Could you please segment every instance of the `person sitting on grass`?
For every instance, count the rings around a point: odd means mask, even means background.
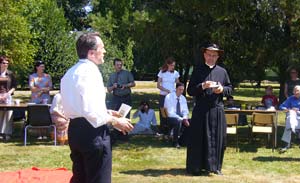
[[[272,108],[276,109],[278,104],[278,99],[273,93],[273,89],[271,85],[270,85],[265,88],[265,92],[266,94],[262,97],[262,101],[261,101],[264,106],[266,109],[270,109]]]
[[[282,138],[283,141],[287,143],[287,145],[283,148],[279,151],[281,152],[284,152],[288,150],[291,146],[291,138],[292,132],[298,134],[298,140],[300,136],[300,122],[299,124],[300,116],[300,85],[296,85],[294,88],[293,95],[289,97],[280,105],[279,109],[287,112],[286,117],[286,124],[284,132]]]
[[[134,129],[129,133],[130,135],[141,134],[157,134],[155,129],[157,128],[157,122],[154,110],[150,108],[150,106],[148,102],[144,101],[142,101],[137,111],[133,114],[133,118],[135,119],[135,118],[139,117],[139,120],[134,127]]]

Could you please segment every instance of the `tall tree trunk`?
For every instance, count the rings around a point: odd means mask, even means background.
[[[287,69],[289,66],[289,60],[287,55],[286,58],[282,58],[286,60],[285,62],[281,62],[281,65],[279,67],[279,81],[280,85],[279,98],[279,103],[281,103],[286,99],[284,95],[284,87],[285,83],[288,78],[287,77]]]

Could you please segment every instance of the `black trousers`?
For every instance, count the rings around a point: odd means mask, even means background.
[[[167,120],[162,117],[161,111],[159,111],[160,125],[160,132],[165,135],[169,135],[170,131],[169,124],[168,126]],[[159,98],[159,108],[163,108],[164,106],[164,101],[166,96],[164,95],[160,95]]]
[[[131,106],[132,102],[131,101],[131,94],[130,94],[123,96],[119,96],[113,95],[112,98],[112,105],[111,109],[118,111],[122,103],[126,104]],[[127,116],[125,117],[129,119],[130,119],[130,111]]]
[[[168,122],[171,127],[172,129],[173,127],[173,143],[178,143],[178,141],[180,134],[182,125],[182,121],[176,118],[172,117],[168,117]]]
[[[70,145],[71,152],[70,156],[73,163],[72,172],[73,170],[73,175],[70,182],[73,183],[111,183],[112,159],[111,147],[110,142],[109,130],[106,125],[100,126],[102,127],[95,128],[84,118],[76,118],[71,120],[69,126],[68,133],[69,147]]]
[[[130,106],[131,106],[131,94],[130,94],[123,96],[119,96],[113,95],[112,98],[112,104],[111,109],[118,111],[122,103],[126,104]],[[112,133],[111,134],[112,144],[114,144],[117,140],[124,141],[128,141],[128,134],[125,135],[121,132],[119,130],[113,129]],[[126,118],[130,119],[130,112],[129,112],[126,117]]]

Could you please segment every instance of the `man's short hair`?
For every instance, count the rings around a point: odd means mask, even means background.
[[[96,37],[98,36],[100,39],[100,37],[99,33],[94,33],[88,32],[90,33],[85,33],[80,36],[77,41],[76,44],[77,56],[78,54],[79,59],[83,59],[87,58],[88,52],[90,50],[96,50],[97,48],[97,41]]]
[[[113,61],[113,65],[117,64],[115,63],[117,62],[121,62],[123,61],[119,58],[115,58]]]
[[[180,87],[181,86],[185,87],[184,86],[184,84],[180,82],[179,82],[177,83],[176,84],[176,88]]]
[[[9,58],[3,55],[1,55],[0,58],[0,63],[4,62],[5,61],[9,63],[10,62]]]

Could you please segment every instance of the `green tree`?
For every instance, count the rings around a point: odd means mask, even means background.
[[[27,19],[30,24],[30,30],[33,37],[31,42],[38,50],[35,55],[35,60],[40,60],[44,61],[46,66],[46,70],[52,77],[54,85],[58,87],[60,82],[60,78],[61,78],[68,68],[76,62],[77,58],[75,51],[75,34],[71,34],[71,28],[64,17],[64,11],[56,5],[56,1],[52,0],[28,0],[24,2],[23,10],[23,14]],[[32,71],[35,65],[32,62]]]
[[[86,29],[90,27],[89,22],[87,17],[88,13],[85,7],[89,5],[90,0],[57,0],[57,2],[58,6],[63,8],[65,17],[68,19],[71,25],[73,30],[81,31]]]
[[[221,45],[225,50],[225,54],[220,61],[222,65],[224,64],[231,76],[231,80],[236,84],[246,79],[260,81],[265,79],[265,69],[271,69],[278,73],[280,78],[281,89],[286,78],[286,70],[288,66],[294,63],[298,63],[299,47],[299,13],[300,6],[299,1],[286,0],[282,1],[265,0],[243,1],[228,0],[224,1],[206,1],[188,0],[190,1],[178,0],[174,1],[169,0],[165,1],[139,1],[135,5],[135,26],[135,30],[133,34],[133,40],[135,41],[134,54],[137,70],[144,72],[152,72],[153,68],[158,68],[162,63],[164,58],[169,55],[175,56],[179,71],[186,74],[190,65],[196,65],[203,61],[199,48],[205,43],[210,42],[215,42]],[[156,65],[156,67],[143,67],[142,63],[148,65]],[[183,75],[183,80],[186,81],[186,75]]]
[[[21,84],[25,81],[23,76],[28,74],[30,64],[33,59],[35,51],[36,51],[35,47],[31,44],[31,40],[32,36],[29,29],[29,24],[24,16],[20,13],[20,7],[22,6],[21,2],[15,1],[5,0],[1,0],[0,3],[0,54],[8,56],[11,60],[10,69],[14,71],[17,76],[19,84]]]
[[[113,49],[108,51],[114,51],[111,53],[107,53],[114,57],[119,57],[124,61],[124,65],[127,69],[131,70],[133,65],[133,56],[132,49],[134,45],[132,38],[131,32],[133,27],[132,24],[133,20],[132,19],[132,0],[120,0],[116,1],[116,0],[111,1],[105,0],[94,0],[92,3],[93,7],[93,11],[92,11],[90,16],[91,24],[92,29],[98,31],[102,34],[107,45],[113,47]]]

